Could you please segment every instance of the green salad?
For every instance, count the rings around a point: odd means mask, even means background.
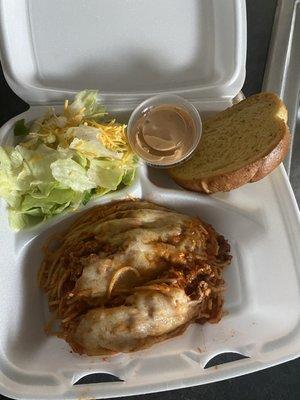
[[[64,109],[60,116],[56,114],[54,109],[50,109],[44,117],[35,121],[28,127],[23,119],[17,122],[14,129],[15,138],[20,142],[15,146],[0,146],[0,195],[8,204],[8,209],[10,226],[16,231],[36,224],[62,212],[76,210],[79,206],[87,203],[90,199],[118,189],[122,185],[129,185],[134,178],[137,162],[137,158],[133,153],[128,143],[126,133],[126,125],[118,123],[114,120],[109,120],[103,106],[97,102],[97,91],[83,91],[78,93],[71,104],[65,101]]]

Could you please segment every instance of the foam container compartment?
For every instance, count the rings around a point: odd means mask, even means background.
[[[90,202],[84,209],[113,200],[130,196],[150,200],[201,218],[210,223],[230,241],[234,261],[226,270],[225,314],[219,324],[191,325],[184,334],[139,352],[108,357],[87,357],[73,353],[63,340],[45,335],[43,327],[48,318],[47,300],[37,286],[37,273],[42,257],[42,244],[51,233],[64,228],[79,212],[59,216],[33,229],[17,233],[12,232],[8,225],[5,204],[1,203],[0,238],[0,251],[2,255],[0,301],[0,393],[18,399],[57,399],[106,398],[161,391],[213,382],[256,371],[298,357],[300,347],[300,224],[299,211],[285,171],[282,165],[265,179],[230,192],[208,196],[185,191],[172,182],[165,172],[148,168],[141,163],[134,183],[129,187]],[[29,110],[7,122],[0,130],[1,143],[12,142],[12,128],[18,119],[32,120],[43,114],[49,104],[59,103],[77,90],[89,87],[102,89],[102,98],[112,112],[124,120],[135,105],[148,96],[164,92],[180,94],[195,103],[203,117],[227,107],[242,87],[245,73],[246,39],[245,2],[241,0],[189,0],[185,1],[175,0],[150,1],[116,0],[52,0],[0,0],[0,23],[1,59],[7,81],[16,93],[30,104]],[[224,352],[240,353],[248,358],[204,369],[209,360]],[[116,376],[123,381],[74,385],[82,378],[93,373],[104,373]]]
[[[299,289],[300,253],[298,244],[300,232],[299,212],[284,169],[280,167],[264,180],[227,193],[209,196],[183,191],[167,177],[165,172],[148,168],[141,164],[133,186],[89,203],[84,209],[113,200],[130,196],[150,200],[189,214],[199,216],[210,223],[229,240],[232,248],[233,262],[226,270],[225,315],[219,324],[191,325],[183,335],[154,346],[150,349],[134,353],[109,357],[90,357],[74,354],[63,340],[45,335],[43,327],[48,318],[47,303],[44,296],[37,286],[37,271],[42,258],[42,244],[50,234],[64,228],[79,212],[58,217],[30,231],[15,233],[10,230],[7,223],[5,205],[1,203],[0,251],[3,255],[1,296],[0,301],[1,316],[0,329],[0,391],[4,394],[19,399],[75,399],[84,396],[91,398],[106,398],[179,388],[221,380],[262,369],[298,357],[300,341]],[[223,352],[235,352],[250,357],[204,370],[208,360]],[[93,373],[109,373],[125,381],[74,385],[80,378]],[[1,128],[4,140],[9,139],[14,119]],[[22,114],[27,120],[44,111],[42,106]]]

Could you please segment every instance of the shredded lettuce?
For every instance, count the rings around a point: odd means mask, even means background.
[[[120,159],[123,156],[117,152],[112,151],[106,148],[102,142],[101,136],[101,132],[96,128],[82,125],[75,128],[70,128],[67,133],[67,135],[73,137],[73,139],[69,146],[71,150],[72,149],[76,150],[80,154],[88,158],[107,157]]]
[[[76,192],[84,192],[87,190],[95,188],[97,186],[94,181],[90,180],[88,175],[86,169],[81,166],[75,161],[71,159],[66,159],[64,160],[58,160],[52,163],[50,167],[54,178],[65,187],[71,189]]]
[[[75,97],[74,101],[69,108],[70,112],[76,115],[81,112],[83,113],[85,117],[90,119],[97,120],[101,118],[106,114],[105,107],[97,102],[97,98],[98,92],[95,90],[85,90],[78,93]]]
[[[17,121],[14,128],[14,135],[17,136],[24,136],[28,135],[30,131],[28,127],[25,124],[25,119],[20,119],[22,120]]]
[[[97,91],[84,90],[76,95],[74,101],[70,105],[66,100],[63,112],[59,115],[51,108],[44,117],[33,122],[28,131],[28,126],[23,119],[15,125],[15,134],[22,137],[22,142],[15,146],[0,146],[0,195],[8,204],[9,221],[12,228],[18,230],[34,225],[64,211],[76,210],[81,204],[85,204],[93,198],[117,189],[122,185],[130,185],[134,179],[137,161],[128,143],[126,133],[126,126],[115,121],[104,122],[103,118],[106,114],[104,107],[97,100]]]
[[[122,183],[127,186],[131,184],[134,179],[135,175],[135,167],[131,167],[133,168],[129,168],[124,174],[122,178]]]
[[[124,174],[124,170],[120,162],[108,160],[99,160],[95,159],[90,162],[90,167],[87,173],[91,181],[95,182],[96,187],[100,187],[111,190],[116,190],[122,180]]]

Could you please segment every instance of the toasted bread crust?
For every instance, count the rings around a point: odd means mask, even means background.
[[[251,182],[256,182],[263,178],[272,172],[284,159],[288,152],[291,140],[291,136],[287,125],[285,125],[285,132],[283,138],[269,155],[263,158],[262,163],[256,174],[255,174],[251,180]]]
[[[235,112],[237,108],[241,109],[252,103],[256,102],[263,96],[269,98],[271,102],[276,102],[280,111],[278,115],[281,121],[282,138],[277,145],[269,154],[262,158],[235,171],[218,175],[205,177],[205,179],[196,178],[184,179],[178,176],[171,170],[169,171],[170,175],[175,182],[186,189],[200,192],[208,194],[219,192],[226,192],[237,188],[247,183],[257,182],[273,171],[283,160],[287,154],[289,148],[291,136],[287,124],[287,111],[285,106],[281,100],[273,93],[261,93],[243,101],[234,107],[223,111],[207,122],[209,124],[216,120],[219,120]]]

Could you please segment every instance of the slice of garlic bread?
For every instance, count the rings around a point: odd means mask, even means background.
[[[290,135],[287,123],[287,111],[285,106],[276,94],[270,93],[261,93],[252,96],[229,108],[204,122],[202,138],[197,149],[191,158],[183,164],[168,170],[171,176],[179,185],[187,189],[207,193],[213,193],[221,191],[229,191],[250,182],[254,182],[263,178],[281,163],[288,151],[290,140]]]

